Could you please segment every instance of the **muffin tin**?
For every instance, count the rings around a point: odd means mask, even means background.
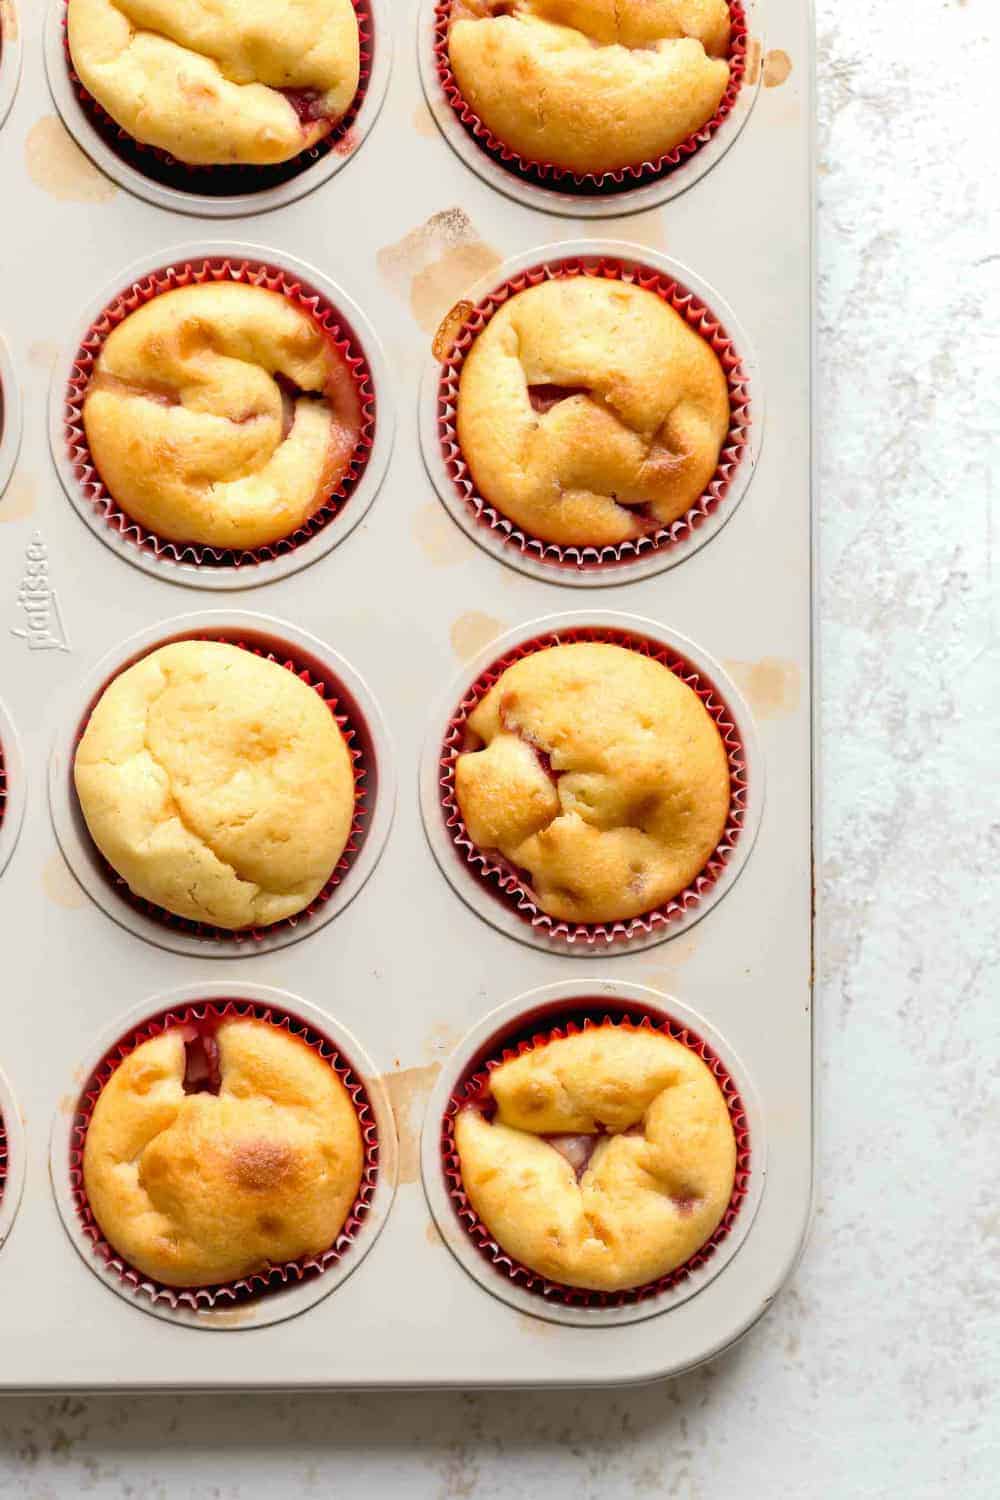
[[[0,736],[8,782],[0,831],[0,912],[7,969],[0,1004],[0,1102],[8,1154],[0,1210],[1,1389],[144,1389],[607,1385],[671,1375],[719,1352],[764,1313],[797,1259],[809,1217],[813,1156],[813,737],[811,444],[812,18],[798,0],[751,5],[747,79],[733,114],[707,145],[666,178],[602,198],[572,198],[518,180],[450,128],[427,77],[427,12],[373,4],[377,42],[367,97],[365,149],[331,177],[329,156],[281,186],[223,198],[155,184],[83,138],[53,35],[64,0],[48,7],[19,8],[24,68],[0,157],[13,279],[0,306],[7,466],[23,392],[23,433],[15,485],[0,501]],[[439,318],[553,257],[604,255],[674,277],[719,314],[749,373],[751,427],[738,484],[686,542],[634,567],[599,575],[600,597],[507,545],[485,545],[444,482],[435,409]],[[261,566],[227,570],[224,601],[193,594],[221,570],[162,561],[89,515],[64,455],[64,393],[79,345],[111,294],[171,262],[195,256],[238,256],[285,268],[330,299],[365,346],[376,394],[376,446],[342,530]],[[748,787],[743,827],[709,895],[644,941],[555,943],[478,887],[440,820],[441,734],[465,690],[505,650],[545,632],[604,627],[636,630],[682,654],[719,690],[739,729]],[[93,1067],[124,1032],[175,1005],[227,1001],[274,1005],[328,1036],[364,1075],[384,1145],[372,1214],[332,1272],[222,1309],[149,1299],[95,1257],[72,1210],[72,1134]],[[223,628],[291,645],[339,679],[368,722],[379,776],[373,826],[339,898],[287,935],[226,944],[176,932],[140,913],[109,884],[80,825],[69,782],[69,755],[84,712],[110,674],[153,642]],[[744,1191],[726,1235],[667,1289],[614,1307],[567,1306],[508,1277],[477,1249],[449,1197],[441,1148],[443,1117],[456,1082],[511,1035],[555,1017],[649,1011],[706,1042],[738,1089],[749,1142]],[[36,151],[26,171],[24,140],[54,102],[111,183],[66,148],[51,192]],[[762,23],[770,46],[786,51],[792,70],[779,88],[761,87]],[[191,232],[189,214],[232,217],[224,242]],[[21,600],[26,577],[45,580],[30,632]]]

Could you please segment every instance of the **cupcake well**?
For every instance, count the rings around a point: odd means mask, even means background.
[[[507,1045],[461,1083],[450,1098],[441,1131],[442,1162],[456,1214],[478,1248],[501,1273],[540,1296],[574,1307],[621,1307],[668,1292],[705,1264],[732,1229],[748,1188],[751,1159],[750,1133],[742,1101],[733,1079],[708,1045],[695,1033],[666,1019],[653,1021],[648,1015],[636,1022],[631,1016],[600,1011],[596,1019],[586,1014],[587,999],[581,999],[582,1020],[567,1019],[562,1024]],[[686,1263],[653,1282],[614,1293],[592,1291],[553,1282],[507,1255],[478,1217],[465,1192],[454,1134],[455,1118],[464,1107],[475,1106],[488,1097],[489,1074],[502,1063],[552,1041],[606,1025],[657,1030],[677,1040],[703,1058],[712,1071],[727,1103],[737,1145],[737,1166],[732,1194],[724,1218],[710,1237]]]
[[[750,1233],[763,1195],[767,1162],[766,1126],[753,1084],[743,1064],[724,1037],[704,1018],[678,1000],[643,985],[602,979],[590,984],[567,980],[535,989],[493,1010],[465,1037],[446,1064],[427,1108],[421,1150],[423,1184],[438,1230],[451,1252],[483,1289],[523,1313],[558,1323],[593,1329],[637,1322],[674,1309],[703,1290],[732,1261]],[[727,1102],[737,1145],[736,1173],[729,1205],[717,1229],[686,1263],[652,1283],[614,1293],[594,1292],[553,1282],[507,1255],[476,1215],[464,1190],[454,1136],[454,1121],[460,1109],[483,1098],[490,1073],[502,1062],[549,1041],[606,1024],[659,1030],[699,1053],[710,1067]]]
[[[112,1041],[100,1039],[98,1058],[81,1089],[77,1080],[75,1106],[69,1115],[57,1115],[52,1134],[51,1167],[53,1188],[65,1229],[85,1261],[105,1283],[137,1307],[169,1320],[203,1328],[228,1329],[280,1321],[319,1301],[355,1269],[383,1227],[395,1188],[397,1147],[389,1106],[371,1065],[354,1038],[323,1012],[281,991],[252,986],[201,985],[164,996],[123,1019]],[[90,1119],[101,1090],[121,1061],[145,1041],[179,1025],[208,1034],[221,1020],[250,1016],[298,1036],[333,1067],[349,1092],[361,1123],[365,1163],[357,1197],[334,1243],[320,1253],[269,1267],[238,1280],[207,1287],[173,1288],[145,1276],[124,1260],[105,1238],[90,1209],[83,1180],[83,1152]]]
[[[356,499],[373,455],[378,419],[375,379],[365,346],[372,338],[359,339],[350,322],[325,292],[316,289],[296,267],[219,253],[178,259],[131,282],[105,305],[80,342],[61,390],[62,370],[55,371],[52,394],[53,450],[64,483],[75,505],[98,535],[106,528],[114,545],[173,581],[210,586],[247,587],[283,572],[312,560],[318,549],[325,552],[356,523],[368,503]],[[281,293],[298,309],[307,313],[336,351],[353,382],[361,410],[361,427],[347,471],[319,509],[291,535],[260,548],[234,550],[164,539],[131,519],[108,491],[92,458],[83,424],[83,404],[105,340],[132,312],[169,290],[216,281],[235,281]],[[358,506],[358,515],[349,512],[353,499]]]
[[[345,661],[320,643],[285,623],[262,616],[211,613],[181,618],[143,633],[112,656],[114,667],[102,663],[88,685],[85,700],[57,740],[50,767],[50,800],[57,836],[68,863],[85,891],[115,920],[160,946],[205,957],[244,957],[286,946],[312,933],[341,911],[361,888],[383,851],[394,809],[395,787],[387,734],[378,709],[364,685]],[[221,640],[279,663],[317,691],[330,708],[346,740],[353,763],[355,783],[355,810],[349,841],[323,889],[304,911],[267,926],[230,931],[175,915],[135,895],[105,859],[89,835],[73,784],[73,759],[94,707],[113,678],[158,648],[179,640]]]
[[[448,35],[454,0],[422,0],[419,23],[421,30],[419,56],[423,86],[428,104],[443,134],[469,167],[502,192],[526,204],[575,217],[597,217],[637,211],[667,201],[694,184],[729,149],[748,119],[759,89],[759,75],[749,68],[752,26],[759,45],[758,0],[727,0],[731,17],[730,80],[716,113],[699,129],[663,156],[600,173],[578,173],[550,162],[525,158],[500,139],[466,102],[452,69],[448,52]]]
[[[210,217],[231,217],[278,208],[319,186],[355,154],[373,126],[384,100],[391,64],[392,31],[384,0],[352,0],[358,22],[360,43],[359,87],[347,112],[324,139],[286,162],[264,167],[250,164],[208,165],[183,163],[159,148],[138,141],[115,122],[85,88],[74,69],[68,48],[67,21],[68,0],[51,0],[46,20],[45,52],[49,86],[64,123],[84,151],[125,188],[163,208]]]
[[[23,1126],[18,1108],[8,1081],[0,1069],[0,1250],[10,1233],[21,1201],[25,1175],[26,1161]]]
[[[26,779],[23,759],[14,726],[1,699],[0,701],[0,876],[14,851],[21,829],[26,803]]]
[[[624,242],[590,239],[546,246],[516,258],[474,285],[443,321],[437,348],[425,367],[420,398],[420,434],[425,466],[448,513],[472,540],[511,567],[545,581],[579,587],[603,587],[634,581],[677,565],[712,538],[730,520],[752,481],[763,441],[764,403],[759,367],[748,338],[722,297],[687,268],[651,250],[640,251]],[[697,501],[681,516],[667,525],[651,520],[647,533],[616,545],[562,545],[532,536],[479,494],[457,436],[457,406],[463,363],[475,341],[497,311],[516,294],[545,281],[576,276],[627,282],[659,295],[710,345],[727,377],[731,423],[713,477]]]
[[[473,667],[452,702],[441,739],[433,725],[425,747],[421,778],[425,828],[441,868],[461,896],[486,920],[534,946],[584,957],[625,952],[667,938],[699,918],[726,890],[753,846],[762,806],[762,765],[754,749],[749,711],[720,669],[706,668],[686,654],[691,645],[640,618],[595,612],[591,617],[557,616],[538,621],[495,643]],[[476,847],[466,829],[455,792],[454,767],[463,750],[468,717],[509,665],[536,651],[582,640],[612,643],[640,651],[667,666],[696,692],[719,728],[729,763],[731,794],[728,821],[716,850],[694,881],[667,903],[643,915],[614,922],[570,924],[541,911],[524,876],[497,853]]]

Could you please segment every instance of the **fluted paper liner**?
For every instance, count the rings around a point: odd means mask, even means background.
[[[353,149],[352,129],[368,92],[377,37],[370,0],[352,0],[358,23],[360,47],[359,85],[349,109],[323,139],[287,161],[269,166],[246,164],[217,165],[184,163],[160,148],[139,141],[120,126],[88,91],[74,69],[68,42],[68,0],[64,2],[62,21],[63,52],[69,80],[93,130],[104,144],[125,163],[155,183],[168,188],[220,198],[267,192],[293,179],[332,152],[345,155]]]
[[[556,1027],[535,1033],[497,1051],[495,1055],[466,1071],[451,1093],[441,1124],[441,1156],[448,1192],[457,1218],[481,1254],[508,1280],[552,1303],[581,1308],[616,1308],[652,1299],[677,1286],[706,1264],[733,1227],[749,1188],[751,1164],[751,1140],[745,1109],[735,1081],[713,1049],[693,1031],[670,1019],[646,1014],[638,1022],[631,1012],[616,1012],[601,1001],[580,997],[578,1019],[567,1019]],[[737,1158],[733,1189],[727,1209],[713,1234],[686,1262],[653,1282],[616,1292],[591,1291],[554,1282],[513,1258],[501,1247],[474,1210],[465,1191],[454,1132],[455,1121],[460,1111],[486,1099],[490,1074],[503,1063],[550,1042],[608,1025],[660,1031],[683,1044],[702,1058],[713,1073],[726,1102],[736,1141]]]
[[[375,1115],[363,1083],[351,1064],[325,1035],[293,1016],[268,1005],[235,999],[180,1005],[142,1023],[115,1044],[103,1058],[81,1091],[74,1117],[68,1166],[74,1206],[85,1238],[89,1241],[93,1252],[135,1294],[172,1307],[203,1311],[240,1305],[320,1274],[344,1258],[363,1226],[375,1191],[379,1168],[379,1141]],[[120,1063],[145,1042],[169,1029],[193,1024],[218,1023],[236,1018],[252,1018],[279,1027],[302,1040],[330,1064],[350,1094],[361,1126],[364,1149],[364,1166],[358,1194],[335,1242],[323,1252],[273,1266],[231,1282],[200,1288],[173,1288],[153,1280],[129,1265],[105,1238],[90,1208],[83,1180],[83,1154],[90,1120],[99,1095]]]
[[[107,525],[142,551],[168,564],[185,564],[214,569],[241,569],[279,558],[305,544],[341,513],[358,487],[371,456],[377,419],[374,380],[362,344],[341,312],[297,275],[276,265],[224,256],[182,261],[147,274],[120,292],[90,327],[77,352],[64,399],[64,424],[66,448],[74,479],[86,501]],[[106,488],[90,451],[83,423],[83,406],[96,364],[107,338],[130,314],[166,291],[216,281],[237,281],[280,293],[315,322],[353,377],[361,409],[361,427],[344,475],[311,517],[285,538],[255,549],[222,549],[199,543],[167,540],[130,518]]]
[[[94,697],[79,726],[73,749],[74,756],[97,702],[116,677],[159,648],[180,640],[223,641],[279,664],[315,690],[326,703],[340,728],[351,758],[355,791],[354,813],[347,844],[322,890],[303,911],[273,924],[232,931],[176,915],[135,894],[92,842],[107,881],[118,896],[139,913],[170,929],[217,942],[254,945],[271,934],[305,923],[327,902],[351,870],[369,834],[377,791],[377,767],[373,736],[357,703],[330,671],[321,671],[319,664],[283,642],[262,637],[250,642],[224,630],[208,633],[201,631],[164,638],[119,668]]]
[[[612,195],[642,187],[670,175],[689,160],[716,135],[732,111],[745,80],[747,68],[748,24],[742,0],[727,0],[732,21],[729,53],[730,79],[716,112],[700,129],[660,157],[600,173],[578,173],[549,162],[525,158],[499,138],[465,100],[451,66],[448,48],[448,37],[454,0],[438,0],[434,12],[434,56],[438,80],[447,102],[469,136],[496,163],[521,180],[549,190],[584,197]]]
[[[710,307],[665,272],[605,256],[575,257],[566,260],[550,261],[508,279],[470,308],[443,362],[437,396],[437,417],[441,451],[447,473],[458,496],[478,525],[490,530],[513,549],[557,570],[594,572],[634,563],[681,545],[725,503],[735,473],[747,459],[751,413],[748,377],[734,342]],[[730,408],[730,424],[714,475],[700,497],[681,517],[667,524],[653,523],[647,533],[612,546],[564,545],[542,540],[522,529],[479,494],[459,442],[456,421],[460,381],[465,360],[474,342],[501,306],[518,293],[549,280],[579,276],[626,281],[661,297],[711,346],[726,376]]]
[[[617,627],[573,627],[553,631],[512,648],[481,673],[450,718],[439,758],[439,791],[443,820],[459,856],[467,862],[470,875],[498,899],[503,901],[530,927],[567,946],[620,945],[662,929],[699,904],[719,879],[744,826],[748,780],[743,742],[735,719],[721,694],[703,671],[694,667],[682,654],[661,642]],[[610,643],[636,650],[669,668],[696,693],[717,726],[727,757],[730,776],[730,807],[722,837],[698,876],[671,900],[643,915],[612,922],[574,924],[548,915],[539,908],[531,889],[518,872],[495,851],[482,850],[473,842],[465,825],[455,790],[455,763],[462,752],[468,718],[505,670],[515,662],[538,651],[578,641]]]

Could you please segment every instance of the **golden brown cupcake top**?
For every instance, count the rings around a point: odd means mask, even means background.
[[[159,648],[115,678],[95,706],[75,756],[75,784],[89,832],[104,856],[137,895],[176,915],[231,930],[274,923],[304,910],[327,883],[345,847],[353,819],[355,792],[350,753],[330,708],[312,688],[283,666],[223,642],[183,641]]]
[[[529,535],[562,545],[597,546],[618,544],[678,519],[702,495],[716,470],[731,418],[726,376],[711,346],[657,293],[617,280],[577,276],[552,279],[516,294],[501,306],[472,344],[462,365],[456,419],[460,447],[480,496]]]
[[[85,1192],[96,1221],[111,1247],[139,1271],[168,1286],[212,1286],[327,1250],[335,1243],[358,1193],[363,1169],[363,1141],[359,1120],[348,1091],[329,1063],[300,1039],[267,1022],[233,1018],[202,1035],[196,1027],[175,1026],[135,1049],[117,1068],[99,1095],[87,1130],[83,1166]]]
[[[607,1024],[537,1046],[490,1072],[488,1091],[497,1109],[492,1121],[475,1105],[462,1108],[455,1120],[455,1136],[464,1188],[476,1213],[505,1252],[552,1281],[593,1290],[614,1291],[645,1285],[682,1265],[711,1237],[724,1215],[732,1195],[736,1163],[736,1143],[726,1101],[707,1063],[683,1044],[658,1032]]]
[[[240,282],[213,282],[174,289],[150,300],[124,319],[105,340],[84,400],[83,421],[91,454],[105,486],[122,511],[160,537],[230,549],[259,547],[288,536],[321,507],[347,470],[361,427],[360,405],[353,379],[343,357],[310,316],[278,292]]]
[[[470,839],[483,851],[497,851],[528,875],[539,908],[556,919],[583,923],[618,921],[647,913],[679,894],[705,866],[724,832],[730,804],[729,764],[718,728],[694,691],[667,667],[637,651],[613,644],[581,642],[538,650],[509,666],[467,719],[469,732],[482,745],[458,756],[455,767],[455,792]]]
[[[276,164],[294,157],[327,135],[350,106],[358,89],[360,61],[358,24],[351,0],[295,0],[294,4],[275,5],[267,0],[68,0],[68,38],[73,65],[86,88],[121,128],[134,138],[192,165]]]
[[[449,61],[464,99],[501,142],[529,161],[547,163],[581,174],[598,174],[657,160],[696,132],[716,113],[729,82],[729,11],[725,0],[512,0],[456,0],[448,36]]]

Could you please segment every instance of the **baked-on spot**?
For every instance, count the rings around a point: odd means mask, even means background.
[[[398,241],[381,249],[375,257],[380,274],[388,286],[407,303],[418,325],[426,332],[433,335],[462,292],[481,277],[501,263],[501,255],[481,239],[467,213],[461,207],[455,206],[437,213]]]
[[[788,53],[780,49],[776,49],[768,52],[765,57],[763,67],[763,83],[765,88],[773,88],[782,85],[790,76],[792,69],[792,63]]]
[[[76,144],[55,115],[47,115],[40,119],[28,133],[25,148],[25,157],[28,173],[33,183],[58,201],[87,204],[97,204],[109,201],[118,191],[117,187],[96,168]]]

